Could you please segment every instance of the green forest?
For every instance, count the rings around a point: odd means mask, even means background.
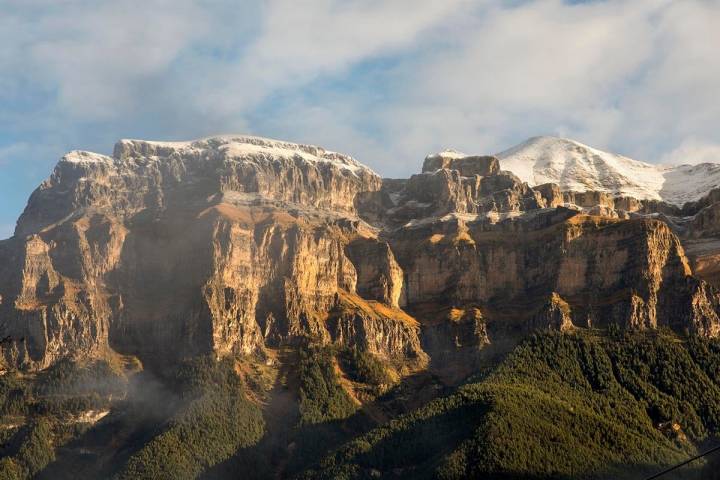
[[[641,479],[717,444],[720,437],[720,341],[680,336],[668,331],[642,333],[613,330],[567,334],[543,333],[527,338],[499,361],[455,386],[442,386],[430,376],[396,382],[389,363],[367,352],[308,343],[286,349],[290,358],[283,378],[259,359],[196,357],[159,373],[125,369],[112,362],[98,361],[83,365],[63,361],[36,376],[10,372],[0,377],[0,408],[2,412],[0,479],[109,478],[115,479],[272,478],[327,479],[401,478],[454,479],[468,478],[583,479]],[[665,478],[711,478],[719,461],[712,456],[679,470]],[[94,424],[77,420],[86,411],[108,411],[106,417]],[[276,403],[284,395],[288,404]]]

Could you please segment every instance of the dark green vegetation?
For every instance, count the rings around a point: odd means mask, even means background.
[[[9,373],[0,377],[0,408],[2,412],[0,479],[52,478],[177,479],[204,478],[302,478],[306,479],[367,478],[626,479],[642,478],[716,444],[720,433],[720,341],[680,337],[669,332],[625,333],[615,330],[607,334],[595,331],[566,334],[544,333],[529,338],[493,367],[475,375],[458,387],[441,389],[427,372],[396,383],[387,363],[367,352],[310,345],[286,350],[271,367],[263,359],[198,357],[158,373],[127,371],[101,361],[79,367],[65,361],[35,377]],[[720,458],[711,457],[709,465],[699,461],[666,478],[714,478]],[[95,425],[81,421],[85,412],[110,409],[110,414]]]
[[[234,370],[234,360],[226,359],[218,362],[208,357],[200,357],[179,365],[161,378],[138,372],[131,383],[104,361],[84,366],[75,366],[70,362],[63,362],[35,377],[22,377],[12,372],[0,377],[0,397],[5,427],[0,432],[3,441],[0,479],[50,478],[187,479],[195,478],[208,468],[231,457],[238,450],[256,443],[264,434],[264,423],[260,407],[247,400],[240,378]],[[112,414],[95,427],[80,414],[112,408]],[[119,450],[108,460],[94,451],[104,447]]]
[[[348,443],[324,459],[319,466],[305,474],[305,478],[370,478],[377,475],[398,478],[639,478],[691,456],[699,444],[710,443],[719,433],[717,414],[720,398],[718,359],[720,342],[696,339],[683,342],[670,334],[627,335],[617,339],[583,335],[544,334],[532,338],[520,346],[486,378],[462,386],[453,395],[435,400],[418,410],[402,416]],[[676,478],[693,478],[701,464],[677,472]]]
[[[333,349],[319,346],[309,346],[300,350],[300,362],[299,367],[300,389],[299,405],[301,424],[314,424],[346,418],[352,415],[357,407],[348,394],[339,383],[335,367],[335,358]]]
[[[55,455],[52,440],[52,431],[50,423],[47,419],[41,417],[23,428],[12,437],[6,456],[0,460],[0,479],[5,480],[30,478],[39,472],[55,459]]]
[[[122,395],[127,381],[122,374],[112,369],[108,362],[100,361],[80,366],[68,361],[62,361],[35,377],[24,377],[15,372],[10,372],[0,377],[0,479],[19,479],[30,478],[40,472],[55,459],[55,447],[82,433],[87,425],[82,421],[82,413],[95,412],[110,408],[113,395]]]
[[[368,352],[355,348],[346,348],[341,351],[338,357],[340,362],[341,367],[348,376],[352,380],[368,386],[370,393],[374,395],[378,395],[383,393],[395,382],[388,370],[388,366],[374,355]]]
[[[231,457],[238,449],[248,447],[256,443],[264,435],[264,423],[260,409],[245,398],[240,380],[232,368],[232,361],[228,359],[217,362],[205,356],[180,366],[174,376],[172,383],[177,395],[185,400],[178,410],[156,436],[131,457],[119,476],[120,479],[194,479],[210,467]]]
[[[63,360],[35,377],[23,377],[16,372],[10,372],[0,377],[0,415],[4,418],[9,416],[42,415],[68,416],[89,410],[106,407],[113,395],[123,395],[125,388],[125,377],[114,369],[105,361],[97,361],[87,365],[79,366],[68,360]]]

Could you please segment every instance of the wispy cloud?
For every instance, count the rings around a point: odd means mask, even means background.
[[[716,163],[720,162],[720,144],[701,141],[694,138],[689,138],[683,142],[680,146],[664,155],[661,160],[661,163],[670,165],[687,164],[712,163]]]
[[[0,191],[6,206],[0,213],[0,222],[13,222],[30,190],[45,176],[64,149],[81,148],[108,151],[119,137],[188,138],[223,132],[246,132],[317,143],[352,154],[383,174],[397,176],[415,172],[424,154],[447,145],[478,153],[493,153],[535,134],[558,134],[649,161],[690,158],[715,161],[720,143],[720,103],[716,101],[720,70],[715,51],[720,42],[720,3],[703,0],[588,1],[534,0],[517,1],[347,0],[208,2],[185,0],[67,1],[7,1],[0,8]]]

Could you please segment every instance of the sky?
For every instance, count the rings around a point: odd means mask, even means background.
[[[653,163],[693,163],[720,160],[720,0],[254,0],[0,0],[0,239],[10,236],[31,192],[49,175],[62,154],[75,148],[109,154],[118,139],[188,140],[215,134],[242,133],[313,144],[352,155],[384,176],[401,177],[418,171],[425,155],[450,147],[472,154],[494,154],[536,135],[556,135],[575,139],[592,146]]]

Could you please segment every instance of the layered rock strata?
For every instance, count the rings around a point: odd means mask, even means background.
[[[0,243],[0,344],[4,368],[43,369],[63,357],[102,356],[110,349],[160,364],[198,353],[262,355],[265,349],[306,339],[364,349],[409,372],[433,360],[481,351],[488,345],[540,329],[567,330],[616,324],[632,328],[666,327],[708,336],[720,334],[718,295],[714,287],[695,277],[678,234],[688,226],[662,220],[650,204],[601,194],[562,192],[553,183],[531,188],[511,173],[500,170],[497,159],[446,152],[426,158],[422,173],[401,180],[384,180],[350,157],[316,147],[238,135],[187,142],[119,141],[112,157],[74,151],[61,159],[52,175],[32,195],[12,238]],[[712,232],[712,204],[698,206],[690,232]]]

